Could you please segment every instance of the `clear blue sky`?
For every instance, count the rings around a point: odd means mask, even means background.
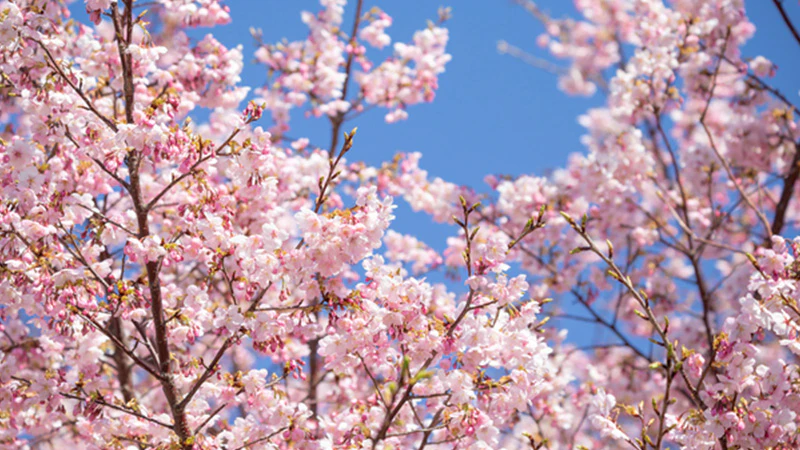
[[[600,95],[590,98],[568,97],[557,90],[555,76],[496,51],[497,41],[502,39],[545,59],[549,56],[535,45],[535,39],[542,31],[542,25],[509,0],[452,0],[453,18],[446,24],[450,31],[449,53],[454,57],[440,79],[440,89],[433,103],[410,107],[408,121],[390,125],[383,123],[383,111],[376,110],[357,119],[347,127],[359,126],[355,148],[348,157],[376,165],[391,158],[397,151],[419,151],[423,153],[422,165],[431,175],[484,190],[483,177],[488,174],[546,174],[549,169],[563,166],[570,153],[584,151],[578,141],[584,130],[577,124],[577,117],[589,108],[604,103]],[[228,47],[243,43],[246,66],[242,76],[245,85],[261,86],[265,78],[264,67],[252,63],[255,46],[249,32],[250,27],[262,28],[265,42],[303,39],[308,31],[300,20],[300,10],[318,11],[320,5],[314,0],[228,0],[233,21],[227,26],[193,31],[193,37],[211,32]],[[792,38],[770,0],[747,0],[747,13],[758,28],[756,35],[745,48],[745,57],[764,55],[780,67],[774,83],[788,98],[798,100],[800,85],[800,46]],[[380,6],[395,19],[389,32],[395,42],[409,40],[415,30],[424,28],[428,19],[435,19],[438,7],[449,4],[431,0],[404,0],[400,1],[366,1],[365,7]],[[438,250],[445,248],[445,238],[456,232],[454,227],[432,224],[426,217],[413,213],[400,201],[394,228],[401,232],[415,234]],[[306,136],[319,145],[328,142],[330,127],[324,119],[307,120],[296,114],[290,136]],[[553,16],[576,15],[571,0],[540,0],[539,5]],[[800,5],[794,0],[783,4],[800,27]],[[73,6],[77,19],[86,20],[81,1]],[[572,338],[582,342],[590,338],[590,332],[578,331]],[[345,16],[352,20],[354,1]],[[571,327],[574,331],[587,327]]]

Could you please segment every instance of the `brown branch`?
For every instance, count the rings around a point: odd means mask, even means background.
[[[115,348],[120,349],[138,365],[155,378],[161,380],[162,375],[144,361],[129,349],[121,342],[117,339],[118,338],[95,320],[89,316],[78,307],[73,305],[77,315],[91,324],[99,331],[109,338],[115,346]]]
[[[350,51],[348,54],[345,66],[345,78],[341,96],[341,100],[346,100],[348,88],[352,70],[352,63],[354,59],[355,52]],[[350,35],[350,44],[354,46],[356,42],[357,33],[360,25],[363,5],[363,0],[358,0],[356,8],[354,21],[352,31]],[[341,112],[340,115],[344,115]]]
[[[659,423],[655,446],[653,447],[657,450],[660,450],[666,433],[665,431],[666,427],[667,419],[666,417],[668,409],[670,405],[670,394],[673,381],[676,374],[674,365],[672,359],[667,359],[666,364],[666,382],[664,396],[662,400],[662,407],[660,411],[656,410]]]
[[[394,419],[408,401],[414,399],[412,391],[416,383],[410,373],[406,376],[405,370],[401,369],[397,390],[388,404],[396,406],[388,411],[379,430],[373,439],[372,448],[377,448],[378,443],[385,439]],[[479,203],[469,206],[464,198],[460,197],[461,204],[464,217],[463,221],[454,216],[455,222],[465,231],[466,247],[464,257],[468,273],[472,276],[472,263],[470,254],[472,242],[478,229],[469,229],[469,215],[478,210]],[[476,292],[471,287],[464,306],[461,312],[448,328],[447,336],[451,337],[469,311]],[[418,370],[417,374],[427,370],[439,353],[434,351]],[[395,405],[395,400],[406,379],[410,380],[399,400]],[[410,370],[404,365],[406,369]]]
[[[318,214],[326,199],[326,195],[331,183],[338,174],[335,170],[339,162],[346,152],[351,148],[356,129],[345,135],[345,141],[338,155],[334,160],[333,155],[338,144],[339,134],[347,111],[339,113],[335,116],[330,118],[332,128],[330,146],[328,150],[329,156],[329,171],[324,182],[320,182],[320,191],[315,203],[314,211]],[[317,398],[317,384],[316,380],[319,369],[318,359],[319,343],[319,338],[314,338],[308,341],[309,351],[308,402],[312,414],[312,418],[316,419],[318,411]],[[346,100],[352,69],[352,63],[354,59],[354,52],[349,52],[345,65],[345,77],[340,100]],[[356,8],[353,26],[350,36],[350,44],[355,45],[358,29],[360,25],[362,16],[363,0],[358,0]],[[305,240],[301,240],[296,247],[300,248]],[[318,313],[314,312],[316,318]]]
[[[713,136],[706,122],[706,116],[713,98],[718,76],[725,52],[729,41],[730,33],[730,29],[728,29],[723,45],[710,82],[709,97],[703,110],[699,118],[699,122],[706,133],[710,146],[725,170],[729,178],[745,202],[754,212],[765,228],[765,231],[770,239],[772,235],[772,226],[764,215],[752,201],[746,193],[736,178],[730,166],[715,144]]]
[[[115,226],[119,228],[127,233],[132,236],[136,236],[136,233],[126,227],[111,219],[106,216],[100,212],[92,209],[81,204],[77,204],[75,205],[92,213],[108,224]]]
[[[795,40],[800,44],[800,34],[793,24],[787,13],[784,8],[781,0],[772,0],[778,10],[783,20],[793,36],[794,36]]]
[[[111,171],[98,159],[94,157],[90,157],[92,161],[96,163],[101,170],[110,176],[122,186],[127,190],[129,186],[127,182],[115,173]],[[65,135],[73,144],[77,149],[81,149],[81,147],[74,137],[72,135],[68,127],[65,125],[66,130]]]
[[[176,185],[186,178],[194,174],[196,169],[203,163],[216,156],[221,156],[221,152],[241,131],[241,129],[236,129],[212,152],[207,155],[200,158],[190,167],[188,171],[175,178],[157,194],[154,198],[150,200],[144,208],[148,212],[152,210],[159,200],[171,190]]]
[[[184,408],[179,405],[177,388],[173,379],[171,357],[159,277],[160,261],[148,261],[144,266],[150,295],[151,311],[155,332],[155,348],[158,359],[159,380],[174,422],[172,429],[178,437],[180,447],[184,450],[191,450],[192,445],[189,439],[191,434]],[[115,30],[115,38],[122,66],[126,119],[129,124],[133,124],[134,101],[132,57],[127,51],[131,43],[133,22],[132,12],[133,0],[125,0],[124,17],[119,11],[117,2],[112,4],[111,15]],[[149,212],[143,201],[140,180],[141,150],[131,149],[128,155],[129,181],[129,191],[137,221],[138,229],[137,238],[143,239],[150,235]],[[122,30],[126,25],[128,32],[126,36]]]
[[[635,346],[614,323],[605,320],[597,311],[592,308],[588,302],[577,288],[571,288],[570,292],[576,299],[592,316],[592,318],[584,318],[575,316],[563,315],[561,317],[593,323],[597,323],[605,327],[621,340],[624,346],[628,348],[637,355],[649,362],[653,362],[651,358]],[[554,267],[546,262],[532,251],[523,245],[517,247],[524,253],[535,260],[553,276],[558,275],[558,270]],[[493,224],[495,223],[488,217],[479,211],[481,219]],[[509,232],[499,227],[503,233],[513,240],[514,236]]]
[[[192,385],[189,391],[178,404],[179,408],[184,409],[202,386],[216,371],[216,366],[230,347],[234,344],[236,340],[240,338],[240,332],[238,331],[226,339],[213,358],[210,364],[207,365],[204,372]],[[245,314],[253,312],[255,310],[268,289],[273,285],[271,283],[266,287],[254,298]]]
[[[425,430],[419,446],[418,450],[424,450],[432,433],[437,429],[443,427],[447,427],[447,424],[442,424],[441,427],[436,424],[440,419],[445,410],[445,407],[442,407],[435,413],[430,422],[427,430]],[[446,403],[449,401],[450,397],[449,395],[448,398],[445,402]]]
[[[608,274],[622,284],[634,298],[642,309],[641,317],[649,322],[661,339],[660,345],[664,347],[667,352],[667,359],[672,361],[677,367],[680,362],[674,348],[667,335],[666,326],[662,327],[651,308],[648,299],[645,298],[643,293],[638,290],[632,281],[606,253],[600,249],[594,241],[588,234],[583,224],[578,223],[568,215],[562,212],[562,215],[574,231],[578,233],[587,245],[587,249],[602,259],[609,269]],[[691,393],[693,403],[700,406],[704,409],[707,407],[700,397],[698,392],[691,384],[684,368],[681,366],[679,372],[684,381]]]
[[[771,228],[773,234],[777,235],[780,234],[784,226],[786,213],[791,200],[794,196],[795,186],[800,176],[800,143],[795,143],[795,153],[787,174],[784,179],[782,191],[777,205],[775,211]]]
[[[127,359],[124,346],[125,339],[124,332],[120,318],[116,316],[111,318],[109,325],[109,332],[115,336],[116,340],[122,344],[122,347],[115,344],[115,349],[113,355],[113,359],[116,366],[121,393],[126,404],[135,398],[133,387],[133,383],[131,371]]]
[[[98,111],[82,90],[77,86],[74,83],[63,71],[55,60],[51,53],[41,41],[34,40],[44,51],[50,63],[51,67],[55,69],[62,78],[84,102],[87,108],[109,127],[113,131],[117,133],[118,129],[115,123]]]
[[[675,179],[678,186],[682,201],[681,209],[682,209],[687,226],[691,229],[689,212],[688,211],[688,200],[685,188],[682,180],[681,173],[677,156],[673,149],[671,144],[662,126],[660,113],[656,113],[656,128],[664,143],[670,155],[672,167],[675,174]],[[691,246],[691,233],[688,237],[690,248]]]
[[[128,49],[131,43],[132,37],[132,27],[133,23],[132,12],[132,6],[133,0],[125,0],[124,16],[119,13],[117,1],[111,4],[111,16],[115,31],[115,35],[123,74],[123,93],[125,100],[125,110],[126,120],[128,124],[133,124],[134,101],[133,72],[132,56]],[[123,27],[127,24],[127,34],[123,33]]]
[[[227,406],[231,403],[229,402],[227,403],[223,403],[213,410],[209,415],[201,424],[196,427],[193,434],[196,435],[201,432],[204,427],[218,414]],[[270,388],[286,378],[290,374],[287,372],[280,377],[274,379],[269,383],[264,386],[264,389]],[[244,388],[240,388],[234,397],[244,392]]]
[[[288,429],[288,427],[284,427],[279,429],[267,436],[258,439],[252,440],[233,450],[243,450],[249,447],[262,442],[267,441],[284,431]]]
[[[171,430],[174,426],[153,418],[146,416],[131,409],[109,403],[100,398],[94,399],[89,399],[79,396],[62,392],[58,395],[87,403],[96,403],[102,406],[110,408],[131,415],[140,419],[148,421]]]
[[[375,389],[376,394],[380,401],[388,412],[390,409],[389,405],[386,402],[380,389],[379,383],[378,382],[369,369],[365,361],[359,352],[354,353],[359,359],[364,367],[365,371],[369,377],[372,382]]]

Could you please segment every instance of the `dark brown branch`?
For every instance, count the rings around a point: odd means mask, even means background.
[[[59,394],[64,397],[80,401],[86,403],[96,403],[102,406],[110,408],[118,411],[123,412],[143,420],[145,420],[158,425],[170,429],[174,428],[172,425],[144,415],[133,410],[109,403],[104,400],[99,398],[95,399],[89,399],[79,396],[63,392]]]
[[[788,15],[784,8],[781,0],[772,0],[778,10],[783,20],[799,45],[800,43],[800,35]]]
[[[90,158],[96,163],[101,170],[113,178],[113,179],[127,190],[129,186],[127,182],[115,173],[111,171],[98,159],[94,157]],[[75,145],[77,149],[81,149],[81,147],[77,141],[72,135],[68,127],[64,126],[66,127],[65,136]]]
[[[341,99],[346,101],[348,88],[352,70],[352,62],[353,62],[355,53],[351,51],[348,54],[345,66],[345,73],[346,75],[342,92]],[[363,5],[363,0],[358,0],[356,8],[355,16],[352,31],[350,35],[350,43],[352,46],[355,42],[358,31],[360,25]]]
[[[784,180],[782,191],[778,203],[776,207],[771,229],[773,234],[777,235],[780,234],[784,226],[786,213],[791,200],[793,197],[796,184],[800,175],[800,143],[795,143],[795,153],[787,174]]]
[[[333,179],[338,175],[335,170],[342,157],[351,147],[355,130],[345,136],[345,142],[337,158],[334,160],[333,156],[338,143],[339,136],[346,112],[342,112],[331,118],[331,141],[329,149],[329,172],[324,183],[320,183],[320,190],[314,210],[318,214],[326,199],[326,195]],[[314,338],[308,341],[309,351],[309,374],[308,379],[309,387],[308,400],[310,409],[312,413],[312,417],[316,419],[318,410],[316,389],[317,385],[316,379],[319,371],[318,356],[319,338]],[[354,52],[349,52],[345,65],[345,77],[340,100],[346,100],[354,56]],[[350,36],[350,43],[354,45],[361,20],[363,4],[363,0],[358,0],[356,8],[353,26]],[[303,245],[302,239],[297,248]]]
[[[207,155],[200,158],[190,167],[188,171],[175,178],[152,199],[145,205],[145,210],[149,212],[154,208],[159,200],[165,195],[176,185],[188,177],[195,174],[196,169],[203,163],[216,156],[221,156],[221,152],[241,131],[241,129],[236,129],[215,150]]]
[[[135,398],[133,390],[133,382],[130,369],[124,347],[125,337],[120,318],[115,316],[111,318],[109,325],[109,332],[121,343],[123,347],[116,345],[113,355],[113,359],[116,366],[121,393],[126,404]]]
[[[706,134],[711,148],[725,170],[726,174],[746,203],[753,211],[765,227],[765,231],[770,239],[772,234],[771,229],[771,225],[764,214],[753,202],[747,194],[737,179],[729,163],[721,153],[715,143],[713,135],[706,122],[706,116],[710,107],[711,102],[714,97],[714,92],[717,84],[717,80],[727,47],[731,33],[729,28],[727,33],[710,81],[709,97],[703,110],[698,120]]]
[[[124,351],[126,355],[132,359],[135,363],[157,379],[161,381],[161,374],[140,358],[117,339],[117,337],[91,317],[86,314],[78,307],[73,305],[78,316],[90,323],[99,331],[111,340],[117,349]]]
[[[82,90],[77,86],[74,83],[63,71],[55,60],[51,53],[41,41],[34,41],[43,49],[50,63],[51,67],[55,69],[61,77],[84,102],[87,108],[109,127],[113,131],[117,133],[118,129],[115,123],[98,111]]]
[[[179,408],[184,409],[202,386],[216,371],[216,367],[226,352],[241,336],[238,331],[226,339],[215,355],[210,364],[207,365],[204,372],[193,384],[189,391],[178,404]],[[272,286],[271,282],[267,287],[262,290],[253,300],[250,305],[245,314],[253,312],[257,307],[266,292]]]
[[[164,313],[164,309],[159,277],[160,261],[149,261],[144,266],[150,295],[151,311],[155,333],[155,348],[158,359],[159,380],[174,422],[172,429],[178,437],[181,448],[185,450],[191,450],[192,446],[189,437],[191,436],[185,411],[179,404],[178,391],[173,379],[170,350]],[[132,35],[132,8],[133,0],[126,0],[123,15],[119,11],[117,2],[112,4],[111,15],[115,30],[115,38],[122,66],[126,119],[129,124],[133,124],[134,101],[132,57],[127,51],[131,43]],[[149,212],[143,201],[140,180],[141,150],[131,149],[128,155],[129,181],[129,191],[137,220],[138,230],[137,236],[140,240],[150,236]],[[127,28],[127,35],[123,33],[123,28]]]
[[[250,441],[233,450],[243,450],[252,446],[259,443],[267,441],[289,428],[288,427],[284,427],[277,430],[269,435],[262,438],[257,439]]]
[[[132,15],[132,6],[133,0],[125,0],[124,16],[119,13],[117,1],[111,4],[111,16],[115,31],[117,44],[123,75],[123,93],[125,100],[125,110],[126,120],[128,124],[133,124],[134,100],[133,73],[132,55],[127,49],[131,45],[133,20]],[[127,33],[122,32],[124,27],[127,27]]]

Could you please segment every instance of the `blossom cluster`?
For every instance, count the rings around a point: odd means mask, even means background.
[[[359,114],[370,106],[380,106],[390,109],[385,117],[387,122],[393,122],[407,118],[406,109],[414,104],[433,101],[438,84],[438,78],[451,58],[446,52],[448,30],[432,23],[426,29],[416,32],[411,43],[396,42],[393,47],[394,54],[378,65],[368,58],[366,45],[380,49],[392,43],[386,31],[392,23],[391,17],[377,7],[362,13],[360,5],[356,12],[357,19],[353,34],[345,40],[339,30],[343,24],[344,0],[322,2],[324,9],[318,13],[303,12],[302,19],[309,29],[307,40],[260,45],[256,52],[256,60],[267,67],[270,75],[267,85],[257,90],[259,98],[271,112],[274,123],[272,131],[279,134],[288,131],[291,110],[309,103],[308,114],[316,117],[325,116],[341,121],[346,117]],[[358,95],[348,97],[347,93],[351,77],[358,85]],[[365,24],[358,30],[358,23]]]
[[[342,449],[793,448],[800,446],[800,385],[797,358],[800,353],[800,241],[785,238],[800,225],[800,151],[795,104],[768,84],[777,69],[765,56],[745,57],[741,46],[756,32],[740,0],[635,0],[575,1],[583,19],[552,19],[530,1],[518,1],[545,25],[539,43],[571,66],[560,72],[559,86],[569,94],[605,94],[605,104],[580,116],[585,150],[548,176],[486,177],[488,189],[460,186],[426,172],[419,153],[408,153],[375,167],[351,159],[358,154],[357,118],[375,105],[386,109],[386,122],[404,119],[410,106],[433,101],[446,65],[449,34],[440,19],[400,43],[388,35],[394,19],[380,8],[365,9],[362,1],[320,0],[320,11],[300,14],[309,34],[304,40],[266,44],[260,34],[255,57],[269,82],[251,91],[240,79],[247,56],[210,35],[195,39],[189,29],[227,24],[231,11],[218,0],[85,0],[89,23],[73,21],[66,3],[54,0],[1,0],[0,5],[0,411],[0,445],[5,448]],[[454,230],[442,244],[392,229],[398,201]],[[330,146],[323,148],[286,135],[293,108],[330,126]],[[567,334],[570,320],[599,329],[593,345],[579,346]]]

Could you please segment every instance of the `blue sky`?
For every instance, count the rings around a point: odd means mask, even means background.
[[[408,121],[390,125],[383,122],[383,111],[375,110],[358,118],[343,128],[359,127],[354,148],[348,157],[375,165],[390,159],[398,151],[419,151],[423,153],[422,166],[433,176],[485,190],[483,179],[486,174],[547,174],[548,170],[563,166],[570,153],[583,151],[579,141],[583,131],[576,118],[590,107],[604,104],[601,94],[591,98],[569,97],[558,91],[554,75],[529,66],[515,58],[497,53],[496,44],[501,39],[548,60],[548,55],[534,43],[543,26],[509,0],[458,0],[449,4],[427,0],[391,1],[365,1],[365,9],[378,5],[395,19],[389,32],[394,42],[410,40],[414,31],[425,27],[428,19],[435,19],[438,6],[453,6],[453,18],[446,24],[450,31],[449,53],[454,57],[440,79],[440,88],[433,103],[410,107]],[[318,0],[228,0],[233,23],[219,28],[194,30],[193,36],[200,37],[210,32],[229,47],[242,43],[246,66],[242,76],[244,86],[261,86],[265,79],[264,66],[253,64],[254,42],[249,33],[250,27],[262,28],[264,42],[304,39],[308,30],[299,19],[301,10],[318,11]],[[800,45],[794,41],[770,0],[747,0],[746,5],[748,14],[757,27],[756,35],[744,49],[745,57],[763,55],[778,65],[778,74],[772,81],[789,99],[797,100],[800,82]],[[394,227],[397,231],[414,234],[438,250],[445,248],[445,239],[455,233],[455,227],[434,224],[424,215],[413,213],[399,200]],[[296,114],[292,122],[291,137],[308,137],[318,145],[329,142],[330,125],[323,119],[305,119]],[[554,17],[577,14],[569,0],[542,0],[537,3]],[[592,334],[583,323],[570,323],[574,339],[585,342]],[[784,4],[796,23],[800,26],[800,7],[795,0]],[[72,8],[79,20],[86,20],[81,1]],[[348,21],[352,20],[354,1],[345,13]]]

